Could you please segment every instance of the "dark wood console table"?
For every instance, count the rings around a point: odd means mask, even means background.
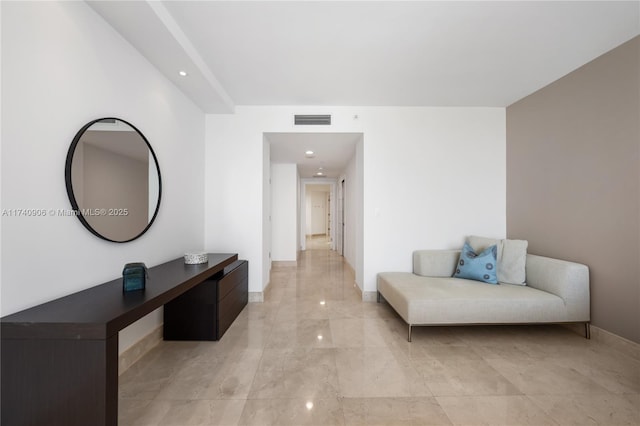
[[[244,260],[239,260],[226,267],[223,274],[217,274],[214,278],[194,287],[166,304],[164,308],[163,339],[168,340],[219,340],[248,302],[248,262]]]
[[[1,390],[1,422],[3,426],[41,425],[54,426],[108,426],[118,425],[118,332],[142,317],[214,276],[237,259],[237,254],[209,254],[209,263],[200,265],[185,265],[182,257],[149,269],[149,278],[144,292],[122,293],[122,278],[120,278],[1,318]]]

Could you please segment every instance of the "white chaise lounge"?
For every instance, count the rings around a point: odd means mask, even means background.
[[[408,340],[411,341],[412,326],[445,325],[559,323],[585,323],[585,338],[590,338],[590,300],[588,267],[582,264],[528,254],[526,256],[526,285],[501,284],[497,285],[452,277],[460,254],[460,250],[421,250],[413,253],[413,272],[379,272],[377,279],[378,302],[381,296],[395,309],[408,325]]]

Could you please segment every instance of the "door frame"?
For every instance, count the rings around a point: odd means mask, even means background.
[[[302,178],[300,181],[300,192],[299,209],[300,215],[299,219],[300,229],[299,236],[300,234],[299,248],[300,252],[306,250],[306,189],[307,185],[330,185],[330,196],[332,200],[336,199],[335,195],[336,191],[337,179],[321,178]],[[331,250],[336,250],[336,238],[335,233],[336,227],[334,224],[330,230]],[[330,211],[329,212],[334,221],[336,216],[336,203],[332,202],[329,207]]]

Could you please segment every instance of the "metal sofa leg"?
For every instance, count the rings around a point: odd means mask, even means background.
[[[377,303],[381,303],[381,295],[379,291],[377,291]]]
[[[412,340],[411,338],[412,328],[411,324],[409,324],[408,327],[408,342],[411,342]]]
[[[585,328],[585,338],[587,339],[591,339],[590,324],[589,322],[585,322],[584,324]]]

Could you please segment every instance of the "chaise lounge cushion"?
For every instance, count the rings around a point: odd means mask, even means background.
[[[507,284],[495,285],[487,284],[456,278],[426,277],[407,272],[385,272],[378,274],[378,290],[408,324],[466,324],[563,322],[575,320],[568,317],[565,304],[562,298],[551,293],[533,288]]]

